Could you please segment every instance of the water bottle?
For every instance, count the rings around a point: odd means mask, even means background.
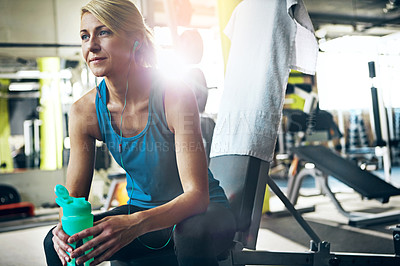
[[[83,198],[79,198],[71,197],[67,189],[63,186],[58,184],[55,188],[55,194],[57,195],[56,202],[63,210],[63,215],[61,219],[62,227],[65,233],[70,236],[83,230],[89,228],[93,226],[93,216],[91,213],[91,204]],[[72,259],[68,264],[68,266],[75,266],[75,259]],[[82,240],[84,244],[85,243],[94,237],[91,236]],[[84,263],[85,266],[90,264],[93,258],[88,261]],[[76,242],[69,245],[75,249],[76,247]],[[86,254],[92,250],[88,250],[85,254]]]

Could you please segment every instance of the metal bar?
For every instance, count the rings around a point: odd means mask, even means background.
[[[34,119],[33,122],[33,138],[34,142],[33,149],[34,150],[33,155],[34,167],[40,167],[40,127],[42,124],[41,120],[37,119]]]
[[[373,87],[371,87],[371,92],[372,102],[373,112],[374,126],[376,139],[374,144],[376,144],[373,146],[386,146],[386,142],[384,141],[382,137],[382,133],[380,115],[379,106],[378,93],[377,88]]]
[[[32,92],[19,92],[15,94],[4,93],[0,92],[0,98],[13,99],[36,99],[40,98],[40,92],[38,91],[34,91]]]
[[[400,221],[400,212],[398,211],[389,211],[391,212],[377,213],[379,214],[362,213],[363,215],[359,213],[358,217],[350,217],[348,224],[351,226],[361,227],[364,226],[368,226],[376,224],[388,223],[391,222],[395,223]]]
[[[25,154],[27,157],[32,155],[33,151],[33,132],[32,127],[33,123],[32,120],[25,120],[23,123],[24,141],[24,150]]]
[[[312,21],[326,21],[331,23],[334,22],[338,23],[339,22],[342,24],[354,24],[354,22],[361,23],[371,23],[375,26],[379,26],[391,24],[398,24],[399,20],[400,20],[400,16],[396,16],[391,18],[384,18],[384,19],[376,17],[364,16],[359,15],[356,17],[352,16],[354,15],[338,14],[329,14],[317,12],[309,12],[309,15]]]
[[[317,253],[311,252],[291,252],[269,251],[233,251],[232,254],[233,265],[292,265],[300,265],[304,266],[309,265],[314,265],[314,261],[316,258]],[[388,266],[396,266],[400,265],[400,257],[398,256],[387,254],[339,253],[327,253],[321,257],[318,266],[327,265],[350,266],[359,266],[372,265],[379,266],[383,265]]]
[[[244,246],[247,248],[255,250],[256,248],[257,238],[260,225],[261,218],[265,192],[266,186],[266,181],[265,177],[268,173],[269,169],[269,163],[265,161],[260,161],[260,169],[258,175],[258,181],[256,189],[254,202],[252,216],[251,214],[252,221],[249,228],[246,242]]]
[[[242,251],[238,252],[232,252],[233,260],[233,265],[304,265],[313,265],[313,258],[314,254],[305,252],[304,253],[298,252],[286,252],[264,251]]]
[[[269,186],[272,190],[280,199],[284,204],[285,206],[290,212],[299,224],[310,237],[317,245],[322,242],[318,236],[304,219],[297,211],[280,189],[268,174],[267,176],[267,182]]]
[[[334,259],[337,264],[333,265],[348,266],[360,266],[371,265],[382,266],[380,265],[389,266],[396,266],[400,265],[400,258],[393,255],[375,254],[367,254],[345,253],[331,253],[334,255]]]
[[[357,217],[357,215],[355,215],[345,210],[335,196],[331,190],[328,184],[328,178],[321,173],[318,173],[320,174],[315,176],[316,180],[318,178],[323,182],[321,182],[324,193],[330,198],[332,202],[340,213],[344,216],[348,218]]]
[[[315,177],[316,176],[315,171],[315,167],[314,169],[310,169],[303,168],[297,175],[290,177],[290,179],[288,185],[287,196],[292,204],[293,206],[297,204],[297,201],[299,196],[299,192],[303,180],[306,176],[310,175]]]
[[[47,43],[0,43],[0,47],[19,48],[59,48],[63,47],[68,48],[79,48],[82,46],[79,44],[65,44]]]
[[[393,227],[389,228],[393,231],[393,237],[394,245],[395,255],[398,257],[400,257],[400,225],[395,226],[397,227]]]

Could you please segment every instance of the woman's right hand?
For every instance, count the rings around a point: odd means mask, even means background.
[[[73,250],[71,246],[67,244],[67,239],[68,241],[69,236],[63,231],[61,223],[58,223],[56,227],[52,230],[53,236],[52,240],[53,240],[54,249],[59,257],[61,262],[63,266],[67,265],[67,262],[71,261],[70,257],[69,256],[66,252],[67,250],[70,254]]]

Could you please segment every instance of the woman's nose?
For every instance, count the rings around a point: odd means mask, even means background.
[[[97,38],[93,37],[91,39],[90,37],[89,46],[90,47],[88,47],[91,52],[98,51],[100,50],[100,46],[98,42]]]

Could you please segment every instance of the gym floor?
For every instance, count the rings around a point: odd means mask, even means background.
[[[315,205],[315,211],[302,214],[303,216],[321,239],[331,243],[331,251],[359,253],[373,253],[394,254],[392,233],[389,228],[396,225],[396,223],[382,224],[360,228],[349,226],[345,217],[340,214],[328,197],[319,194],[317,188],[307,185],[301,188],[297,208]],[[11,266],[38,265],[45,265],[44,255],[42,245],[43,238],[56,222],[57,210],[37,210],[38,216],[34,220],[24,221],[0,222],[0,265]],[[283,208],[282,204],[276,196],[272,195],[270,199],[271,215],[263,215],[259,232],[257,250],[282,251],[308,251],[310,238],[290,215],[278,215]],[[332,187],[337,197],[345,209],[351,211],[366,211],[372,213],[386,211],[400,211],[400,196],[392,197],[386,205],[374,200],[366,200],[341,183],[337,182]],[[392,179],[395,186],[400,187],[400,167],[393,170]],[[285,191],[285,181],[277,180],[278,185]],[[106,266],[110,264],[106,262],[101,266]]]

